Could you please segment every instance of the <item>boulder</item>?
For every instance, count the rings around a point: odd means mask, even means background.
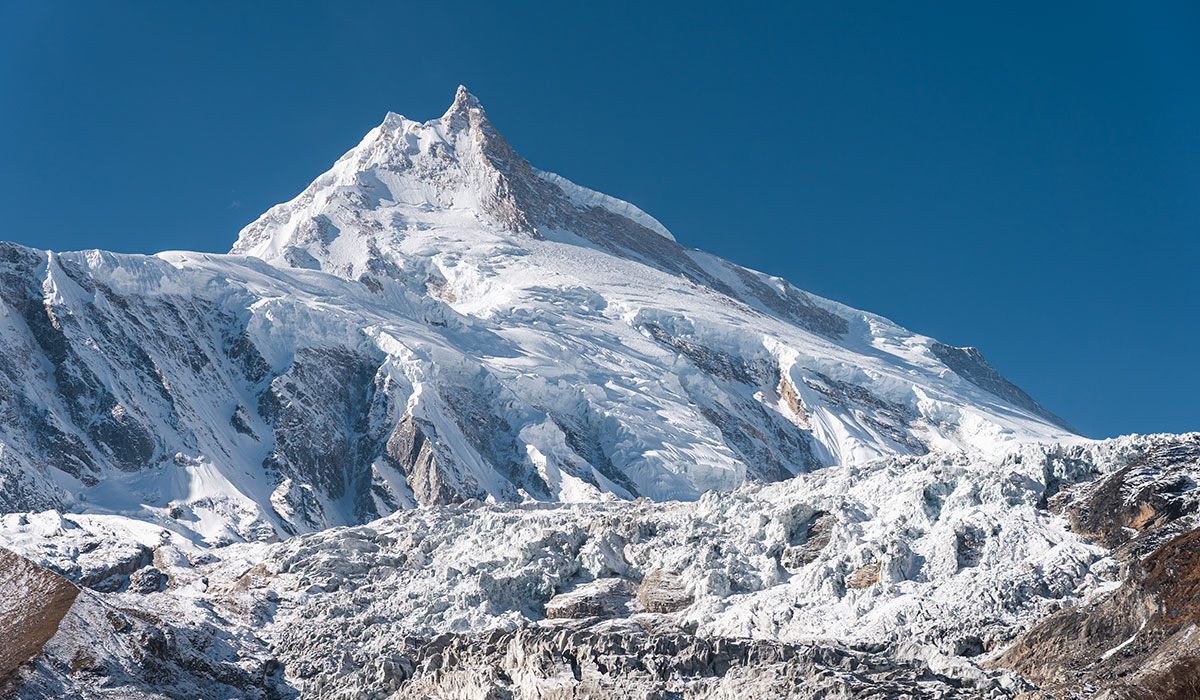
[[[590,617],[614,617],[627,614],[636,591],[634,585],[626,578],[603,578],[577,585],[569,591],[554,596],[546,605],[545,612],[547,618],[565,618],[578,619]]]
[[[677,573],[662,569],[658,569],[651,572],[644,577],[637,591],[637,601],[646,611],[661,613],[669,613],[681,610],[692,604],[693,598],[691,594],[687,592],[680,577]]]

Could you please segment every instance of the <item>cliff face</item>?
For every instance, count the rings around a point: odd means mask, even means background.
[[[65,579],[7,550],[0,549],[0,589],[6,594],[0,606],[0,636],[6,641],[0,651],[0,692],[9,693],[16,687],[22,667],[32,662],[40,656],[47,642],[57,633],[61,622],[71,608],[78,594],[78,588]]]
[[[383,688],[394,689],[391,698],[424,697],[506,697],[514,700],[595,698],[630,700],[653,697],[723,700],[751,697],[772,700],[809,700],[841,698],[902,697],[975,698],[1004,692],[1002,684],[994,680],[966,681],[933,673],[921,662],[900,662],[886,655],[822,644],[787,644],[764,640],[707,640],[678,629],[647,630],[641,625],[616,625],[590,620],[545,628],[495,632],[484,635],[446,635],[414,645],[395,658],[384,674]]]

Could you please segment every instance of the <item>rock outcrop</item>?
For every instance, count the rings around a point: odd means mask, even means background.
[[[235,697],[259,700],[282,700],[296,695],[283,681],[280,665],[260,646],[244,645],[237,634],[216,634],[211,621],[185,620],[177,607],[166,620],[154,612],[152,606],[135,609],[80,587],[33,561],[0,548],[0,694],[20,700],[37,700],[50,697],[114,697],[139,699],[216,700]]]
[[[58,631],[59,625],[73,604],[79,592],[78,588],[65,579],[5,549],[0,549],[0,641],[0,694],[7,694],[17,685],[20,669],[41,654],[43,647]]]
[[[638,591],[629,579],[615,578],[603,578],[580,584],[569,591],[555,595],[545,604],[545,617],[551,619],[559,618],[578,619],[593,617],[608,618],[627,615],[634,611],[631,605]]]
[[[1066,513],[1073,529],[1111,549],[1122,564],[1119,587],[1086,603],[1055,613],[1015,641],[992,665],[1017,670],[1048,692],[1086,692],[1092,697],[1113,699],[1124,698],[1197,697],[1184,691],[1187,681],[1200,688],[1200,564],[1200,488],[1200,437],[1151,449],[1125,467],[1098,480],[1060,493],[1050,504]]]
[[[663,569],[656,569],[645,576],[637,590],[637,599],[642,608],[649,611],[659,613],[673,613],[684,609],[693,602],[693,597],[686,589],[680,577],[677,573]]]

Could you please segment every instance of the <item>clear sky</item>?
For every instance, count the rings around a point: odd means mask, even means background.
[[[239,229],[271,205],[291,198],[392,110],[417,119],[435,118],[446,109],[459,82],[470,88],[514,147],[537,166],[635,203],[657,217],[684,243],[789,279],[801,288],[874,312],[954,345],[977,345],[1000,371],[1089,436],[1200,429],[1200,6],[1194,2],[548,3],[44,2],[0,0],[0,238],[57,250],[96,248],[149,253],[169,248],[227,252]]]

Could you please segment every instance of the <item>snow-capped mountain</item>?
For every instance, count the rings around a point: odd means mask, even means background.
[[[369,520],[411,506],[471,499],[566,501],[691,499],[750,481],[777,481],[832,464],[853,465],[884,456],[960,451],[999,454],[1020,443],[1074,440],[1073,430],[996,372],[975,349],[946,346],[877,316],[808,294],[786,282],[683,246],[655,219],[633,206],[533,168],[498,133],[477,100],[461,87],[447,113],[423,124],[392,114],[294,200],[274,207],[242,231],[228,256],[176,251],[147,257],[100,252],[52,253],[4,243],[0,251],[0,389],[6,397],[0,417],[0,503],[7,512],[51,508],[120,513],[189,529],[214,542],[267,539]]]
[[[0,695],[28,698],[646,698],[924,698],[1161,697],[1200,679],[1197,606],[1200,433],[1085,440],[996,372],[975,348],[955,348],[680,244],[659,222],[635,207],[535,169],[513,151],[462,87],[445,116],[421,124],[393,114],[303,192],[244,229],[228,256],[177,251],[142,257],[95,251],[59,254],[0,242],[0,640]]]

